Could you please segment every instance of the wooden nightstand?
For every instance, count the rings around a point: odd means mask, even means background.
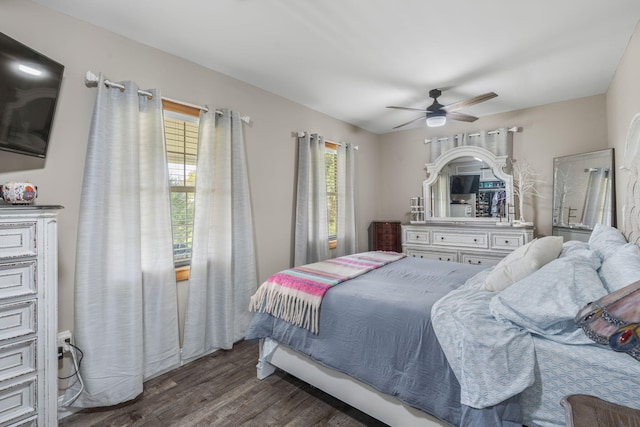
[[[369,250],[378,250],[402,252],[401,239],[401,221],[373,221],[369,228]]]

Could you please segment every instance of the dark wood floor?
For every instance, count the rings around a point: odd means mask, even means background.
[[[143,394],[133,401],[110,408],[85,410],[65,418],[60,423],[60,427],[121,426],[315,426],[385,426],[380,422],[291,376],[280,371],[261,381],[256,378],[256,366],[258,351],[257,343],[240,342],[230,351],[220,351],[149,381],[145,385]]]

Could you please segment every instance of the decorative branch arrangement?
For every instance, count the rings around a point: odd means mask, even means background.
[[[535,197],[542,197],[536,188],[535,184],[545,182],[536,178],[537,174],[531,165],[525,160],[521,162],[514,162],[513,168],[514,188],[514,194],[518,197],[519,211],[519,220],[514,221],[514,225],[519,225],[523,226],[530,225],[534,223],[525,221],[524,216],[524,201],[528,196]]]

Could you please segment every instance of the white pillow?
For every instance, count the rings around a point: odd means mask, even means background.
[[[488,275],[482,288],[489,291],[501,291],[517,281],[525,277],[558,257],[561,252],[563,243],[563,237],[559,236],[550,236],[536,239],[531,242],[517,249],[498,263],[495,267]]]

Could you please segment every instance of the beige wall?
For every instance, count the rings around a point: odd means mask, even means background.
[[[290,265],[294,192],[295,144],[291,131],[304,130],[318,132],[333,140],[344,140],[360,146],[357,156],[357,219],[359,223],[359,250],[367,249],[366,227],[376,215],[378,148],[379,137],[229,77],[132,41],[29,2],[17,0],[0,1],[0,30],[65,65],[64,79],[46,162],[6,152],[0,152],[0,183],[12,180],[30,180],[39,186],[38,204],[59,204],[65,207],[59,219],[59,330],[73,329],[73,288],[77,222],[87,137],[96,90],[84,87],[85,71],[102,72],[112,80],[135,80],[142,88],[159,88],[164,96],[216,107],[228,107],[252,118],[252,123],[245,127],[245,132],[255,226],[259,280]]]
[[[615,148],[615,159],[616,165],[622,165],[625,152],[625,147],[628,129],[634,116],[640,112],[640,80],[639,76],[640,66],[640,26],[639,24],[629,43],[607,93],[606,97],[608,124],[608,134],[609,146]],[[616,186],[618,226],[622,228],[622,209],[627,191],[628,173],[616,167]]]
[[[522,132],[514,134],[514,160],[526,159],[533,167],[543,182],[536,186],[542,197],[534,199],[525,204],[525,220],[536,222],[537,235],[551,235],[552,209],[552,165],[554,157],[580,153],[607,148],[606,105],[604,95],[600,95],[484,117],[473,123],[450,122],[446,128],[446,134],[476,131],[482,129],[490,130],[502,127],[520,127]],[[429,149],[423,140],[443,135],[442,130],[422,128],[391,133],[381,136],[381,195],[379,213],[385,219],[409,220],[409,197],[421,195],[423,181],[426,177],[424,165],[429,162]]]

